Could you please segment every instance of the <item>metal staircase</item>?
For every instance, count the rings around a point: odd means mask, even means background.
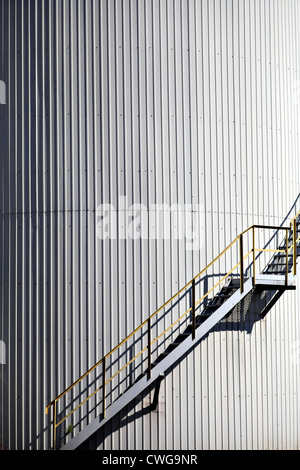
[[[285,290],[295,289],[295,277],[297,273],[297,263],[300,252],[300,210],[292,220],[289,227],[254,225],[243,232],[204,269],[106,355],[70,386],[47,405],[46,413],[53,407],[53,448],[75,449],[109,421],[114,416],[133,401],[141,393],[149,387],[162,379],[167,372],[206,336],[215,325],[232,312],[251,291],[261,289],[279,292],[274,298],[274,303]],[[95,409],[99,408],[98,397],[101,392],[101,410],[92,422],[75,432],[73,427],[69,426],[70,434],[57,439],[57,430],[77,411],[91,399],[96,400]],[[224,275],[220,277],[215,285],[207,287],[205,292],[201,291],[201,282],[210,268],[220,261],[228,251],[233,249],[237,250],[237,264]],[[160,314],[164,320],[172,313],[175,298],[177,303],[189,301],[189,308],[175,319],[171,318],[167,327],[161,332],[157,331],[157,319]],[[132,366],[134,362],[138,363],[136,370],[140,372],[133,379],[128,380],[130,373],[125,378],[125,385],[116,398],[111,383],[122,373]],[[262,270],[260,274],[256,274],[260,254],[268,252],[274,253],[271,259]],[[264,248],[258,248],[259,234],[272,231],[273,235]],[[114,353],[126,357],[116,373],[110,363],[118,363],[119,359],[112,361]],[[127,352],[132,350],[139,341],[143,346],[137,354],[127,360]],[[81,392],[75,393],[75,388],[84,383],[85,398],[80,401]],[[66,396],[72,393],[75,406],[69,412],[70,402]],[[284,231],[283,241],[277,246],[276,241]],[[161,346],[156,348],[156,355],[154,359],[154,345],[161,341]],[[86,390],[90,388],[92,383],[94,390],[88,394]],[[200,291],[200,300],[196,300],[196,295]],[[250,256],[250,261],[246,267],[245,262]],[[269,248],[272,240],[275,248]],[[139,335],[140,341],[134,340]],[[220,289],[215,295],[213,291]],[[106,402],[110,395],[110,403]],[[92,376],[91,382],[86,381]],[[141,358],[146,354],[146,360]]]

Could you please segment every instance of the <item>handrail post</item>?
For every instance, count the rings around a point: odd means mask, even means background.
[[[294,218],[293,221],[293,275],[296,276],[297,272],[297,265],[296,261],[297,255],[297,239],[296,226],[297,228],[296,222],[296,218]]]
[[[55,398],[53,405],[53,449],[56,450],[56,420],[57,406],[57,401]]]
[[[193,279],[192,282],[192,339],[195,339],[196,327],[196,307],[195,288],[195,279]]]
[[[106,416],[106,356],[104,356],[103,361],[103,420]]]
[[[255,257],[255,227],[254,224],[252,228],[253,242],[253,287],[255,286],[256,280],[256,274]]]
[[[151,377],[151,322],[150,317],[147,322],[148,328],[148,379],[152,378]]]
[[[239,246],[240,248],[240,290],[242,294],[244,290],[244,272],[243,253],[243,234],[240,234],[239,238],[240,240]]]
[[[286,264],[285,281],[285,285],[288,285],[288,253],[289,249],[288,244],[288,229],[286,229]]]

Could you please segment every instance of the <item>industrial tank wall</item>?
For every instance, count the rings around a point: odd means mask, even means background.
[[[239,232],[253,223],[285,224],[299,209],[299,74],[300,6],[297,0],[190,0],[24,1],[0,0],[1,24],[0,79],[5,85],[5,104],[0,104],[1,152],[1,260],[0,337],[6,353],[1,368],[1,446],[12,449],[51,448],[51,416],[46,416],[44,407],[213,259]],[[265,318],[246,327],[241,321],[213,332],[162,381],[157,410],[147,411],[152,396],[145,395],[122,421],[119,415],[103,432],[98,433],[86,446],[111,449],[299,448],[299,366],[294,348],[299,340],[299,292],[286,293]],[[183,236],[164,234],[161,238],[151,232],[154,216],[168,218],[172,206],[184,221]],[[81,411],[77,431],[101,411],[94,403]],[[217,276],[233,266],[237,256],[235,251],[210,274]],[[108,234],[101,218],[104,210],[116,223]],[[125,385],[119,382],[115,395]]]

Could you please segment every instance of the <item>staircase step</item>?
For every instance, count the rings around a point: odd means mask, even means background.
[[[273,270],[269,272],[267,271],[264,273],[268,274],[284,274],[285,272],[285,270]]]
[[[280,257],[272,258],[269,263],[269,264],[282,263],[286,264],[287,260],[289,262],[287,263],[292,263],[293,259],[293,257],[292,256],[288,256],[288,258],[285,257],[287,256],[284,256]]]
[[[235,289],[236,291],[239,286],[240,288],[240,278],[235,278],[233,279],[232,279],[229,286],[227,287],[232,288],[237,288]],[[244,282],[246,282],[247,278],[244,278]]]
[[[286,250],[286,245],[285,243],[281,245],[277,248],[280,250]],[[293,243],[291,242],[293,241],[292,238],[289,242],[288,246],[289,248],[290,249]],[[299,243],[296,244],[297,248],[298,250],[300,247]],[[288,253],[290,254],[292,250]]]
[[[282,257],[286,258],[286,253],[283,253],[279,252],[281,253],[277,253],[273,256],[275,257],[273,258]],[[297,256],[299,256],[300,254],[300,247],[297,247]],[[294,255],[290,253],[292,252],[289,252],[288,257],[288,258],[292,258],[293,256]]]
[[[180,344],[182,341],[192,333],[192,328],[191,326],[190,331],[186,331],[179,334],[179,335],[174,341],[174,343]],[[172,342],[171,344],[173,344]]]
[[[201,314],[196,317],[196,322],[199,318],[199,320],[203,318],[204,317],[209,317],[211,314],[211,312],[205,312],[205,309]]]
[[[293,234],[293,230],[292,230],[289,232],[289,236],[292,236]],[[296,233],[300,233],[300,228],[297,228],[296,229]],[[299,225],[297,226],[299,227]]]
[[[286,267],[286,263],[275,263],[273,264],[274,263],[270,264],[265,268],[268,269],[277,268],[281,268],[285,269]],[[288,263],[288,268],[291,268],[293,265],[293,263]]]
[[[209,309],[216,309],[220,307],[221,305],[222,307],[222,303],[211,303],[213,304],[209,304],[204,308]]]
[[[280,258],[277,260],[273,260],[266,266],[278,266],[283,265],[281,266],[286,266],[287,263],[290,266],[294,265],[293,264],[293,258],[289,258],[286,262],[286,259],[284,258]]]
[[[219,300],[219,298],[222,299],[226,299],[230,298],[232,294],[217,294],[216,296]]]

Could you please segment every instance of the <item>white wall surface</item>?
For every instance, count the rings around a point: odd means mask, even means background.
[[[0,105],[1,150],[0,227],[1,262],[0,339],[6,346],[6,363],[1,365],[1,446],[12,449],[51,447],[50,417],[45,415],[45,405],[74,381],[203,268],[243,230],[254,223],[286,224],[300,207],[299,155],[300,67],[300,5],[298,0],[115,0],[44,1],[0,0],[1,23],[0,78],[6,85],[6,103]],[[299,339],[299,290],[285,294],[263,320],[253,322],[250,334],[241,322],[213,332],[167,376],[161,385],[158,408],[154,413],[142,409],[150,403],[148,394],[121,424],[118,417],[104,435],[100,433],[88,445],[108,449],[184,449],[299,448],[299,365],[293,347]],[[156,237],[149,233],[139,234],[139,219],[150,229],[154,213],[167,220],[171,206],[177,204],[177,213],[193,223],[194,244],[184,236]],[[115,233],[104,240],[99,223],[103,203],[117,222]],[[235,250],[210,272],[206,285],[234,266],[237,254]],[[102,410],[92,400],[88,416],[86,407],[75,416],[81,427]],[[108,402],[133,378],[118,383]],[[126,236],[123,231],[126,220],[137,230]],[[174,307],[171,315],[176,318],[180,308]],[[183,235],[192,235],[183,225]]]

